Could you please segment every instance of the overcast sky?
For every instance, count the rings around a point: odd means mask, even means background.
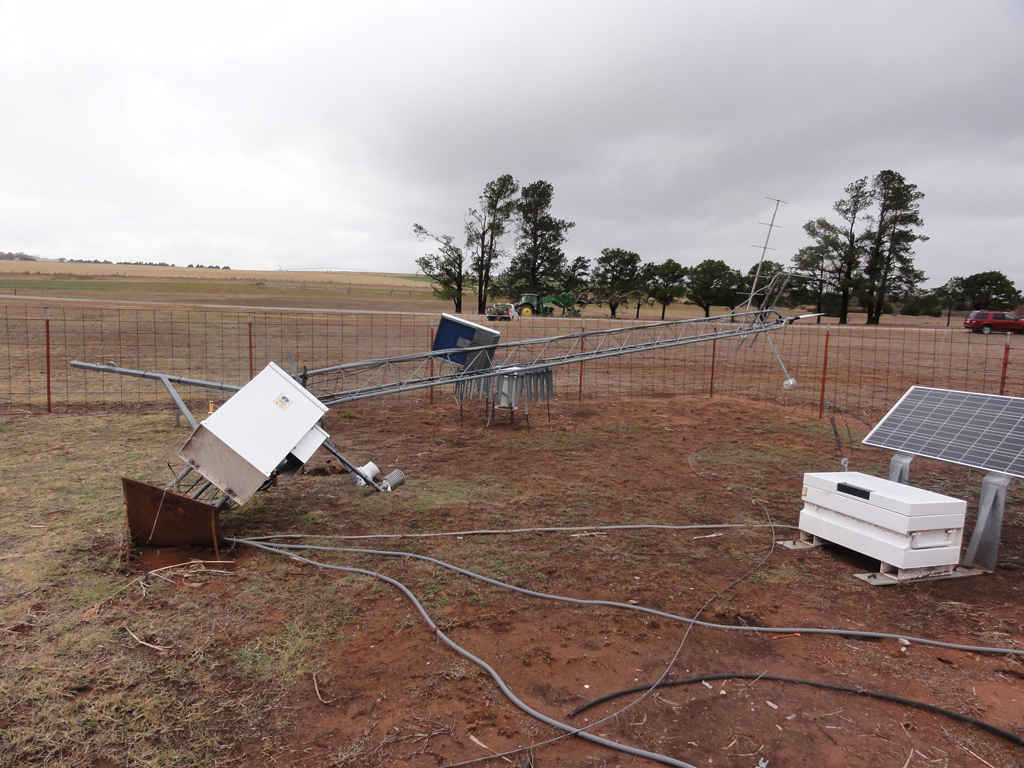
[[[412,223],[462,238],[463,218],[489,181],[507,172],[524,184],[543,178],[555,186],[554,215],[575,222],[565,252],[594,259],[606,246],[634,250],[647,261],[720,259],[744,271],[757,261],[777,197],[788,202],[778,212],[769,257],[785,262],[808,241],[801,225],[830,211],[848,183],[885,169],[897,170],[925,194],[920,209],[930,241],[917,245],[917,264],[935,286],[954,276],[998,268],[1024,287],[1024,1],[949,0],[582,2],[342,2],[190,2],[0,0],[0,249],[48,257],[215,264],[240,268],[415,270],[414,259],[428,249],[413,236]]]

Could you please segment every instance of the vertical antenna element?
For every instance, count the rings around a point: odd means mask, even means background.
[[[777,213],[780,204],[789,204],[785,201],[768,197],[767,199],[775,201],[775,205],[770,223],[765,225],[768,227],[766,239],[762,248],[762,252],[744,311],[750,311],[753,298],[755,294],[762,266],[765,256],[772,231],[776,226],[774,223]]]

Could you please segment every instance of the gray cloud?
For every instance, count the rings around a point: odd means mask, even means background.
[[[921,209],[930,241],[918,247],[918,264],[936,284],[955,274],[999,268],[1024,287],[1024,262],[1016,255],[1024,230],[1024,150],[1020,114],[1022,6],[1014,2],[750,2],[282,3],[184,3],[153,10],[139,3],[37,2],[0,2],[0,172],[0,249],[67,257],[218,263],[238,268],[363,268],[410,272],[424,247],[412,236],[412,222],[460,236],[464,215],[489,180],[508,172],[524,183],[543,178],[554,184],[556,215],[575,221],[567,252],[594,258],[603,247],[629,247],[647,260],[720,258],[744,270],[755,261],[776,196],[785,200],[771,244],[782,262],[807,243],[800,226],[829,211],[847,183],[892,167],[927,194]]]

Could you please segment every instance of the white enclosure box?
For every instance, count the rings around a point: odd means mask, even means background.
[[[307,461],[329,436],[316,424],[329,409],[275,364],[271,363],[198,427],[179,452],[180,457],[239,504],[246,502],[286,459],[299,466]]]
[[[880,561],[884,572],[899,571],[898,578],[911,578],[951,571],[959,562],[966,507],[965,501],[856,472],[808,473],[804,474],[802,496],[804,506],[800,513],[799,528],[803,532],[861,553]]]

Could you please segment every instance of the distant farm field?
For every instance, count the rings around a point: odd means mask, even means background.
[[[253,306],[274,308],[341,309],[371,311],[435,311],[440,304],[434,298],[428,279],[420,275],[394,273],[266,271],[47,262],[22,262],[0,261],[0,297],[28,297],[49,301],[70,300],[112,303],[157,303]]]
[[[427,276],[411,274],[345,271],[331,272],[232,270],[200,268],[46,262],[0,261],[0,300],[12,297],[31,302],[89,301],[110,304],[136,303],[147,304],[158,303],[322,310],[436,313],[454,311],[453,302],[436,300]],[[946,327],[946,318],[884,315],[882,325],[917,327]],[[703,316],[703,311],[690,303],[670,305],[664,318],[672,320]],[[639,319],[653,322],[661,319],[661,305],[650,304],[640,307]],[[608,307],[591,305],[583,309],[584,318],[609,317]],[[474,314],[476,309],[476,293],[468,292],[464,298],[463,313]],[[638,319],[635,305],[620,308],[618,315],[622,320]],[[853,314],[849,324],[863,325],[864,315]],[[961,328],[962,318],[952,317],[951,327]],[[728,313],[728,308],[714,309],[714,314]],[[822,322],[835,323],[836,318],[822,318]]]

